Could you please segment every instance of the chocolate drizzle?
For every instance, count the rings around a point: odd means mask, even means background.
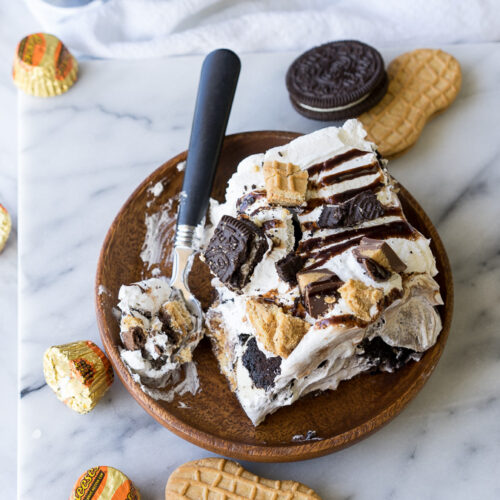
[[[339,165],[346,162],[358,157],[366,155],[370,153],[369,151],[362,151],[357,149],[353,149],[329,159],[325,161],[311,166],[307,168],[308,173],[310,178],[311,177],[321,172],[331,170]]]
[[[312,238],[302,242],[299,246],[298,252],[302,254],[307,258],[315,257],[316,261],[305,267],[304,270],[311,270],[322,266],[331,258],[341,253],[358,244],[363,237],[382,239],[394,237],[410,239],[416,235],[415,229],[406,221],[395,221],[388,223],[369,227],[345,230],[325,237]],[[321,248],[331,243],[332,246]],[[341,241],[343,243],[334,244]],[[342,241],[347,239],[349,241]]]
[[[365,191],[371,191],[375,194],[385,187],[385,184],[382,176],[380,176],[370,184],[344,191],[325,198],[320,197],[318,198],[312,198],[308,200],[306,208],[304,209],[304,213],[308,213],[320,206],[338,204],[344,202]]]
[[[245,213],[249,207],[255,203],[259,199],[266,197],[266,190],[256,190],[258,191],[253,191],[244,195],[237,200],[236,206],[238,213]]]
[[[380,172],[380,168],[378,162],[374,162],[363,166],[357,167],[344,171],[338,173],[325,176],[319,181],[310,183],[309,189],[317,189],[346,181],[369,175],[373,175]]]

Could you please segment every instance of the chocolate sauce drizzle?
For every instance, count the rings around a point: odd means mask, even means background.
[[[298,252],[308,259],[312,258],[317,259],[313,263],[305,267],[304,270],[311,270],[320,267],[333,257],[358,244],[364,236],[375,239],[387,239],[392,237],[396,237],[409,239],[416,236],[416,231],[408,222],[399,220],[374,226],[354,229],[347,229],[325,237],[318,237],[303,241],[299,245]]]
[[[381,175],[371,183],[360,187],[340,192],[328,197],[312,198],[308,200],[307,205],[303,213],[308,213],[320,206],[327,204],[331,205],[341,203],[351,198],[364,191],[370,190],[375,194],[385,187],[383,176]]]
[[[259,199],[266,197],[266,190],[257,190],[248,193],[244,195],[237,200],[236,206],[238,213],[245,213],[248,208],[252,205]]]
[[[362,151],[357,149],[353,149],[339,155],[333,157],[325,161],[311,166],[307,168],[308,173],[310,178],[311,177],[321,172],[331,170],[341,164],[358,157],[366,155],[370,153],[369,151]]]
[[[372,162],[370,164],[354,168],[334,174],[323,177],[320,181],[314,182],[310,182],[309,189],[317,189],[346,181],[351,180],[368,175],[373,175],[380,172],[380,168],[378,162]]]

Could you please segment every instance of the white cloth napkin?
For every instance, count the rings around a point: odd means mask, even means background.
[[[44,30],[59,36],[70,49],[81,55],[105,58],[144,58],[207,52],[215,48],[226,47],[241,52],[287,50],[301,49],[333,40],[358,39],[377,46],[416,44],[427,47],[450,43],[500,41],[500,0],[166,0],[94,0],[83,5],[73,6],[86,0],[66,0],[68,6],[62,7],[65,1],[45,0],[26,0],[29,7],[42,24]]]

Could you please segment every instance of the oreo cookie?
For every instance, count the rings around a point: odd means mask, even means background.
[[[291,65],[286,76],[286,83],[292,105],[302,115],[312,119],[327,121],[354,118],[376,105],[383,97],[387,91],[388,81],[383,59],[378,51],[369,45],[358,41],[349,40],[328,43],[314,48],[299,56]]]
[[[370,190],[365,190],[337,205],[324,205],[320,214],[318,221],[318,227],[332,229],[340,227],[349,227],[354,226],[368,220],[372,220],[382,216],[384,213],[384,207],[378,200],[375,194]]]
[[[261,260],[268,248],[268,243],[262,230],[251,221],[247,219],[238,219],[225,215],[221,219],[211,239],[205,252],[205,259],[211,271],[225,284],[230,288],[237,291],[244,287],[249,281],[255,267]]]
[[[274,385],[274,381],[277,375],[281,374],[281,358],[278,356],[268,358],[258,347],[255,337],[251,337],[246,343],[247,347],[242,357],[242,363],[248,371],[251,378],[257,388],[262,388],[266,390]]]

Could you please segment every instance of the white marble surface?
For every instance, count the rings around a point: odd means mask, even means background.
[[[85,468],[98,464],[112,465],[131,475],[146,500],[160,499],[169,473],[182,462],[211,454],[171,434],[145,413],[117,380],[100,405],[88,416],[79,416],[65,407],[44,383],[41,367],[42,352],[50,345],[86,338],[100,342],[94,314],[93,283],[100,244],[117,211],[139,182],[164,161],[187,146],[201,57],[191,57],[142,62],[83,62],[80,82],[67,94],[51,101],[20,97],[20,335],[20,499],[66,499],[74,481]],[[418,397],[390,424],[371,437],[344,451],[312,461],[289,464],[244,464],[253,471],[271,477],[296,479],[312,486],[326,499],[500,499],[500,415],[500,339],[499,335],[500,265],[500,148],[498,138],[500,107],[500,45],[449,47],[463,65],[463,88],[455,105],[428,125],[417,145],[404,156],[390,163],[390,170],[415,195],[438,226],[452,262],[456,288],[456,312],[449,341],[439,366]],[[281,129],[308,132],[322,125],[302,118],[290,107],[284,85],[284,73],[295,54],[244,55],[242,74],[227,132],[263,129]],[[389,61],[400,49],[383,51]]]
[[[0,481],[4,498],[13,499],[16,495],[16,455],[17,377],[17,270],[17,110],[16,87],[12,84],[11,65],[16,44],[25,34],[39,29],[39,25],[32,17],[22,1],[0,0],[0,203],[6,207],[12,216],[13,226],[10,238],[5,249],[0,255],[0,337],[2,341],[0,352],[0,361],[2,380],[2,404],[5,409],[0,415]]]

